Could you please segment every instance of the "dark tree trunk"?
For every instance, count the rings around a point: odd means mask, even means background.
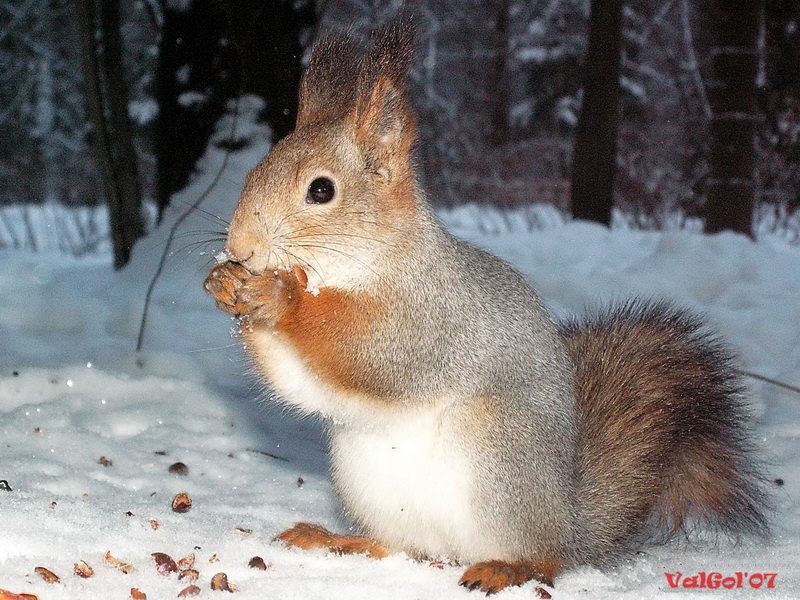
[[[117,202],[117,193],[113,173],[108,127],[104,109],[102,88],[100,78],[100,67],[96,44],[96,12],[93,0],[77,0],[78,24],[85,92],[87,100],[89,116],[92,127],[92,146],[100,172],[106,200],[110,205]]]
[[[119,7],[116,0],[103,0],[99,25],[95,0],[78,0],[77,5],[84,77],[90,117],[93,129],[93,145],[103,184],[104,194],[109,208],[111,233],[115,268],[120,268],[128,262],[133,244],[144,232],[141,208],[141,196],[127,108],[127,92],[122,74],[121,47],[119,27]],[[102,52],[98,44],[98,39],[102,41]]]
[[[295,126],[299,87],[302,71],[301,60],[303,49],[300,42],[304,30],[315,24],[316,16],[314,0],[299,2],[292,0],[226,0],[222,4],[225,8],[232,38],[238,52],[242,93],[254,93],[265,100],[264,118],[272,128],[273,142],[277,142],[293,130]]]
[[[226,101],[242,94],[256,94],[266,101],[262,116],[272,128],[274,142],[294,129],[301,68],[302,48],[300,42],[302,31],[315,21],[314,1],[296,2],[289,0],[194,0],[184,10],[164,4],[164,22],[158,59],[156,93],[159,110],[155,139],[157,167],[157,199],[160,213],[167,205],[171,195],[186,185],[197,161],[204,152],[217,121],[224,114]]]
[[[156,74],[156,99],[159,109],[155,130],[154,142],[157,165],[157,202],[160,215],[166,207],[172,194],[186,186],[193,172],[195,165],[204,152],[217,121],[224,113],[226,100],[238,94],[237,77],[229,41],[226,37],[225,14],[216,0],[194,0],[184,9],[177,3],[164,2],[164,18]]]
[[[764,81],[759,81],[759,113],[764,122],[759,124],[757,138],[762,147],[757,163],[759,195],[764,201],[783,205],[789,214],[800,207],[800,173],[792,166],[797,164],[800,147],[796,133],[791,126],[787,127],[793,116],[798,114],[797,108],[800,104],[800,70],[797,65],[800,51],[800,0],[766,0],[765,5],[764,30],[764,46],[760,49],[764,62]]]
[[[114,177],[118,188],[118,205],[109,207],[112,213],[112,228],[119,231],[120,246],[115,246],[115,266],[119,268],[128,262],[134,242],[145,233],[142,212],[142,195],[136,154],[133,143],[133,133],[128,112],[129,96],[124,77],[119,0],[100,0],[100,29],[103,41],[102,61],[112,143]]]
[[[740,0],[734,4],[728,0],[712,0],[710,18],[715,27],[713,45],[711,49],[711,72],[708,84],[708,94],[712,113],[709,164],[709,174],[705,212],[705,230],[710,233],[728,229],[751,235],[755,190],[754,170],[755,162],[755,133],[757,117],[756,82],[758,67],[758,43],[762,4],[761,0]]]
[[[490,144],[494,146],[501,146],[509,141],[510,133],[509,123],[510,99],[508,64],[510,29],[510,0],[502,0],[497,2],[496,27],[497,36],[496,43],[496,56],[494,65],[495,75],[492,79],[497,83],[490,92],[493,97],[491,119],[491,131],[489,137]]]
[[[616,167],[620,58],[622,35],[621,26],[622,0],[592,0],[589,27],[589,40],[584,69],[583,97],[574,146],[572,166],[571,195],[573,215],[575,219],[587,219],[610,225]]]

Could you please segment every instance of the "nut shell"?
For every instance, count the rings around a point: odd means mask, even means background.
[[[172,505],[172,511],[180,513],[185,513],[189,511],[192,507],[192,499],[185,493],[179,493],[173,498]]]

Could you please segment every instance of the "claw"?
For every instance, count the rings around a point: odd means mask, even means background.
[[[553,578],[560,568],[561,563],[557,561],[543,561],[537,562],[521,561],[513,563],[495,560],[476,563],[469,567],[463,575],[459,583],[470,590],[480,589],[488,596],[496,594],[507,587],[521,585],[530,580],[537,580],[548,585],[552,585]],[[537,588],[540,597],[545,598],[547,592],[541,588]]]

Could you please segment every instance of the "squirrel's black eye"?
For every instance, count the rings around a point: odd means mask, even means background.
[[[310,204],[320,204],[329,202],[335,197],[335,188],[334,183],[328,178],[324,177],[320,177],[313,180],[309,186],[307,191],[306,202]]]

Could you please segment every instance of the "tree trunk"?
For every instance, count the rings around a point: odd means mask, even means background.
[[[56,203],[59,198],[59,178],[56,171],[57,159],[53,141],[56,110],[52,61],[50,54],[44,54],[39,60],[36,117],[35,130],[38,138],[43,167],[42,189],[44,198],[47,203]]]
[[[266,101],[264,116],[272,130],[272,140],[275,144],[295,128],[297,101],[302,70],[301,58],[303,53],[301,42],[304,28],[313,26],[316,20],[316,5],[315,1],[299,2],[291,0],[225,0],[219,3],[226,11],[230,37],[235,41],[240,69],[240,86],[242,93],[255,93]]]
[[[755,164],[756,92],[756,81],[758,69],[758,45],[762,0],[740,0],[734,4],[726,0],[712,0],[710,17],[715,25],[714,40],[711,52],[711,75],[708,84],[708,95],[712,113],[710,132],[709,174],[705,212],[705,231],[712,233],[728,229],[751,235],[755,192],[754,169]]]
[[[616,164],[620,60],[622,36],[621,26],[622,0],[592,0],[589,24],[589,38],[584,70],[583,96],[573,153],[571,191],[573,218],[591,220],[610,225]]]
[[[510,135],[509,119],[510,105],[510,96],[508,66],[508,55],[510,51],[510,0],[502,0],[497,3],[496,26],[496,54],[494,66],[495,74],[493,78],[495,85],[493,89],[488,92],[494,97],[491,116],[491,129],[489,137],[490,144],[496,147],[501,146],[509,141]]]
[[[89,116],[92,127],[92,145],[101,177],[106,202],[111,206],[118,205],[118,192],[113,174],[113,161],[110,146],[110,136],[104,108],[102,86],[100,78],[100,67],[96,43],[96,14],[94,0],[77,0],[77,6],[79,35],[80,39],[85,91],[87,99]],[[119,241],[115,238],[116,232],[112,229],[112,245],[116,248]]]
[[[163,26],[160,39],[155,91],[158,113],[154,141],[157,165],[157,200],[160,218],[173,193],[185,187],[193,173],[198,160],[204,153],[217,122],[224,115],[226,100],[235,95],[238,90],[231,45],[226,32],[226,21],[222,3],[215,0],[194,0],[190,3],[171,2],[165,3]]]
[[[112,227],[119,231],[120,246],[115,248],[115,263],[118,268],[128,262],[133,243],[144,234],[144,225],[142,215],[142,195],[138,171],[137,158],[133,144],[133,134],[128,111],[129,98],[124,76],[120,21],[120,7],[119,0],[100,0],[100,28],[103,40],[102,63],[106,90],[110,129],[113,133],[112,143],[114,175],[118,191],[118,205],[108,207],[116,218],[112,218]]]
[[[124,104],[125,119],[127,120],[127,94],[123,92],[120,97],[114,97],[120,88],[124,90],[124,83],[121,79],[121,47],[119,43],[119,21],[111,14],[110,24],[115,24],[115,33],[101,31],[106,53],[111,48],[112,56],[106,56],[101,60],[97,42],[98,34],[95,0],[78,0],[79,32],[86,92],[91,122],[93,127],[93,145],[102,180],[106,201],[109,207],[111,235],[115,268],[120,268],[128,262],[133,243],[143,232],[140,195],[136,178],[135,155],[131,159],[132,145],[130,126],[127,127],[127,139],[124,125],[121,131],[112,128],[113,124],[120,119],[119,112]],[[110,66],[109,62],[115,60],[113,45],[117,43],[117,66]],[[133,163],[133,176],[136,181],[131,183],[131,165],[120,164],[126,161]],[[113,0],[102,0],[105,12]],[[110,107],[111,121],[105,116]],[[109,22],[105,16],[102,21]],[[128,150],[122,150],[127,144]]]
[[[227,100],[245,94],[255,94],[267,100],[262,116],[269,122],[275,143],[294,129],[301,68],[303,30],[315,21],[315,2],[294,2],[290,0],[194,0],[190,3],[173,2],[166,4],[156,76],[156,98],[159,108],[155,137],[155,150],[157,165],[157,201],[160,215],[168,204],[172,194],[186,185],[197,161],[205,150],[219,118],[225,113]],[[199,102],[184,102],[188,98],[201,98]]]

